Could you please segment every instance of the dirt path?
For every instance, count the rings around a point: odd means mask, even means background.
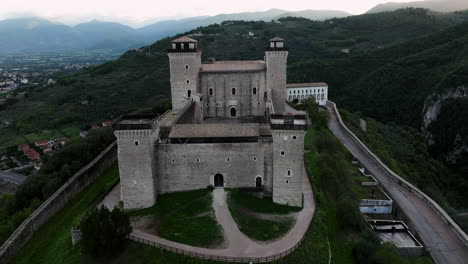
[[[200,254],[206,254],[224,257],[233,257],[256,258],[271,256],[285,251],[295,246],[302,238],[307,230],[310,223],[313,217],[315,209],[315,204],[310,183],[308,177],[303,177],[304,208],[297,214],[296,222],[293,228],[283,237],[270,243],[264,243],[260,244],[252,240],[242,233],[238,228],[228,209],[226,198],[227,194],[224,189],[215,189],[213,192],[213,206],[218,223],[223,227],[227,247],[220,249],[212,249],[196,247],[183,244],[167,240],[154,235],[148,234],[141,230],[135,229],[132,233],[133,236],[180,249]]]

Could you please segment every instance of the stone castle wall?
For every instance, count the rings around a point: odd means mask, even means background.
[[[121,181],[121,199],[123,200],[125,210],[131,210],[149,207],[155,204],[157,195],[156,182],[154,152],[154,141],[156,138],[156,130],[145,129],[143,130],[119,130],[115,131],[119,148],[118,153],[120,177]]]
[[[191,93],[197,92],[197,86],[199,78],[199,71],[201,64],[201,52],[193,52],[169,53],[170,71],[171,91],[172,101],[172,105],[173,109],[179,109],[183,108],[190,99],[188,96],[188,92],[190,89]]]
[[[209,185],[214,185],[214,176],[219,173],[223,175],[225,187],[229,188],[250,187],[255,187],[256,177],[260,176],[267,192],[271,192],[272,181],[271,170],[265,171],[265,167],[271,167],[271,151],[271,142],[260,142],[256,143],[228,143],[206,144],[159,144],[156,146],[158,159],[157,166],[158,184],[158,188],[161,193],[192,190],[205,188]]]
[[[117,159],[117,146],[116,142],[114,142],[102,152],[91,162],[76,173],[39,207],[30,215],[23,222],[0,248],[0,264],[7,264],[14,256],[26,243],[38,229],[60,210],[77,194],[86,187],[113,164],[114,164]]]
[[[204,117],[230,117],[230,110],[232,107],[236,108],[237,116],[263,116],[265,109],[264,93],[266,84],[265,79],[265,71],[260,71],[256,72],[210,73],[201,74],[200,87],[201,85],[201,91],[204,95],[203,105],[205,112]],[[235,88],[235,95],[232,94],[232,88]],[[210,94],[210,88],[212,92]]]
[[[291,206],[302,206],[302,177],[305,177],[304,164],[304,141],[305,131],[301,130],[273,130],[273,202],[281,204],[287,204]]]

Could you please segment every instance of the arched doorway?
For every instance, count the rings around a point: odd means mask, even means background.
[[[256,188],[261,188],[262,186],[262,178],[261,177],[257,177],[256,180]]]
[[[222,174],[216,174],[214,177],[214,187],[224,187],[224,183],[223,176]]]
[[[236,117],[236,108],[232,107],[230,111],[231,118],[232,117]]]

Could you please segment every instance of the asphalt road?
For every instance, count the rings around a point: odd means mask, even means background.
[[[330,117],[330,121],[329,128],[343,143],[359,161],[362,165],[366,167],[375,178],[380,182],[387,192],[398,205],[401,209],[414,224],[415,230],[437,264],[468,264],[468,250],[439,215],[432,210],[430,206],[415,194],[407,190],[391,179],[385,172],[375,165],[373,161],[363,152],[354,141],[350,140],[344,130],[338,124],[337,118],[333,111],[329,107]]]
[[[11,172],[12,171],[0,171],[0,179],[14,183],[19,185],[25,181],[27,177],[23,175]]]

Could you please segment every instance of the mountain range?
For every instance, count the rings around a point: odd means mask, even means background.
[[[424,8],[429,9],[433,11],[444,12],[450,12],[464,10],[468,9],[468,0],[426,0],[424,1],[416,1],[404,3],[388,2],[390,3],[379,4],[368,11],[367,13],[376,13],[381,12],[392,11],[403,8],[410,8],[408,7],[417,8]]]
[[[231,20],[261,21],[269,21],[288,16],[294,16],[317,20],[348,16],[351,14],[341,11],[319,10],[306,10],[293,12],[277,9],[273,9],[262,12],[251,12],[232,14],[222,14],[214,16],[201,16],[178,20],[165,20],[140,28],[136,29],[114,22],[105,22],[94,20],[71,27],[63,24],[36,17],[0,20],[0,54],[47,52],[106,49],[120,52],[154,42],[162,38],[190,30],[199,27]]]

